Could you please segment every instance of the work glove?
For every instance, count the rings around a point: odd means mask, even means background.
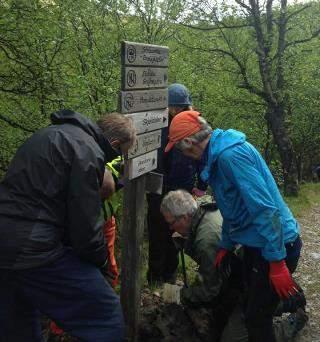
[[[163,295],[162,295],[164,302],[169,303],[181,304],[180,297],[180,292],[183,286],[170,284],[165,282],[163,290]]]
[[[109,259],[107,258],[103,265],[99,267],[100,270],[103,275],[110,285],[112,287],[114,287],[114,285],[113,285],[116,278],[114,274],[110,271],[109,266]]]
[[[298,288],[291,275],[286,265],[285,260],[270,262],[269,274],[269,278],[272,285],[274,289],[280,298],[288,298],[295,295],[298,291]]]
[[[280,316],[284,313],[294,313],[300,308],[304,310],[306,305],[306,299],[303,291],[298,285],[298,292],[288,298],[284,299],[281,300],[275,312],[274,311],[274,316]]]
[[[191,192],[194,197],[201,197],[205,195],[206,193],[206,191],[198,189],[199,188],[194,187]]]
[[[214,268],[216,268],[218,272],[222,275],[223,278],[227,278],[230,276],[231,272],[231,265],[230,261],[231,256],[231,252],[226,249],[222,248],[218,250],[214,263]]]

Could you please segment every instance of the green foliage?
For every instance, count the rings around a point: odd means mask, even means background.
[[[256,52],[255,33],[237,6],[230,3],[178,0],[110,0],[92,1],[82,0],[32,1],[4,0],[0,3],[0,141],[3,147],[0,151],[0,170],[5,171],[17,147],[34,131],[49,124],[50,113],[62,107],[74,109],[94,118],[104,113],[116,110],[120,80],[120,41],[124,39],[170,46],[169,82],[185,83],[192,92],[194,104],[211,123],[213,127],[234,128],[245,132],[249,140],[261,151],[276,174],[282,171],[280,160],[270,130],[265,121],[266,104],[259,96],[245,89],[241,72],[236,61],[220,51],[230,51],[246,69],[248,80],[254,87],[262,88]],[[320,162],[320,112],[319,37],[303,43],[292,44],[286,51],[284,69],[286,80],[284,96],[288,99],[286,122],[294,147],[301,179],[310,179],[312,166]],[[287,42],[301,41],[306,38],[320,26],[320,4],[316,2],[309,5],[296,4],[288,8],[289,13],[296,13],[289,22]],[[237,28],[223,30],[217,28],[216,21],[222,22],[224,26]],[[274,7],[274,18],[279,19],[279,10]],[[272,35],[275,42],[279,37],[275,29]],[[276,59],[276,51],[272,50],[271,55]]]
[[[295,217],[299,217],[302,215],[313,206],[320,205],[320,183],[308,183],[301,185],[298,197],[286,197],[285,200],[289,206]]]

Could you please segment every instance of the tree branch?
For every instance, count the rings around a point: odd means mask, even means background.
[[[247,74],[246,68],[241,62],[235,55],[235,54],[230,51],[228,51],[218,48],[210,48],[206,49],[192,46],[190,46],[186,44],[180,40],[178,40],[180,44],[190,49],[213,53],[211,52],[213,52],[226,56],[230,57],[237,65],[238,66],[243,79],[243,84],[239,85],[239,88],[243,88],[248,90],[250,92],[261,97],[266,101],[267,97],[265,93],[257,88],[251,84],[250,83],[248,79]]]
[[[0,120],[2,120],[8,124],[12,127],[14,128],[18,128],[26,132],[34,133],[33,132],[35,131],[33,130],[32,130],[21,125],[17,123],[12,120],[11,120],[2,114],[0,112]]]
[[[313,32],[311,36],[307,38],[299,40],[293,41],[289,43],[286,44],[285,48],[289,47],[290,46],[296,45],[310,41],[315,38],[319,36],[320,34],[320,29],[316,30],[318,31]]]
[[[227,25],[221,22],[217,22],[217,24],[221,25],[223,27],[218,26],[214,27],[202,27],[186,24],[180,23],[180,25],[185,27],[202,31],[211,31],[223,29],[235,29],[247,27],[251,27],[251,25],[250,24],[234,25]]]
[[[286,21],[287,22],[294,16],[300,13],[310,7],[311,7],[311,4],[307,4],[305,5],[301,8],[291,13],[287,16]]]
[[[244,8],[250,13],[252,12],[252,8],[251,10],[250,6],[247,5],[243,2],[239,0],[235,0],[236,3],[240,5],[240,6]]]

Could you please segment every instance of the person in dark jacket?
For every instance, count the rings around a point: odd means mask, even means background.
[[[264,160],[256,149],[246,140],[246,136],[242,133],[232,129],[226,130],[217,129],[213,130],[197,111],[186,111],[176,115],[171,124],[169,132],[169,142],[165,151],[168,152],[174,145],[186,155],[196,160],[201,159],[205,160],[206,166],[201,175],[202,179],[208,183],[213,191],[214,197],[223,217],[222,236],[219,249],[214,264],[216,268],[223,270],[227,264],[228,255],[235,245],[240,244],[244,246],[244,273],[246,289],[246,306],[245,310],[246,324],[250,341],[275,341],[272,323],[272,316],[281,298],[300,297],[300,289],[292,277],[298,263],[302,246],[299,226],[283,199],[272,175]]]
[[[147,277],[149,284],[155,282],[174,282],[176,278],[176,272],[179,261],[177,250],[172,242],[169,228],[160,212],[160,205],[163,197],[168,191],[182,188],[193,193],[197,196],[202,196],[205,192],[207,185],[201,181],[199,176],[202,169],[202,164],[189,158],[184,156],[179,150],[173,149],[171,153],[165,156],[164,151],[168,138],[168,128],[162,129],[162,145],[158,152],[158,167],[156,171],[164,175],[162,195],[152,193],[147,195],[148,206],[147,219],[149,239],[149,252]],[[177,83],[169,85],[168,92],[169,126],[173,117],[178,113],[192,108],[192,100],[188,90],[184,85]]]
[[[71,335],[86,341],[121,341],[123,336],[123,319],[119,299],[105,280],[100,270],[107,265],[107,252],[102,228],[104,220],[101,211],[100,187],[102,183],[106,162],[127,151],[135,140],[135,131],[132,121],[117,113],[106,115],[95,124],[80,114],[67,109],[51,114],[51,125],[36,132],[18,149],[0,186],[0,333],[4,341],[41,341],[39,313],[45,314]]]

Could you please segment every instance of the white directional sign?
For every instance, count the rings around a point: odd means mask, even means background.
[[[158,149],[161,145],[161,130],[158,130],[153,132],[142,134],[137,136],[137,139],[135,144],[133,148],[131,148],[128,152],[128,158],[130,159],[153,150]]]
[[[168,106],[168,89],[155,89],[153,90],[147,90],[125,91],[121,91],[120,95],[121,113],[131,113],[149,110],[165,108]]]
[[[168,66],[169,56],[169,48],[164,46],[137,43],[133,42],[128,42],[126,41],[122,43],[122,65],[149,66],[164,66],[164,67]]]
[[[135,89],[158,88],[162,88],[167,87],[168,83],[168,68],[139,67],[133,67],[124,67],[122,77],[122,89],[126,90]]]
[[[163,109],[161,110],[147,111],[136,113],[126,114],[126,116],[131,118],[133,121],[137,134],[145,133],[148,132],[163,128],[168,126],[168,111],[167,109]]]
[[[157,168],[157,149],[146,154],[144,154],[138,157],[131,159],[128,161],[129,165],[129,175],[128,175],[130,180],[138,177]]]

